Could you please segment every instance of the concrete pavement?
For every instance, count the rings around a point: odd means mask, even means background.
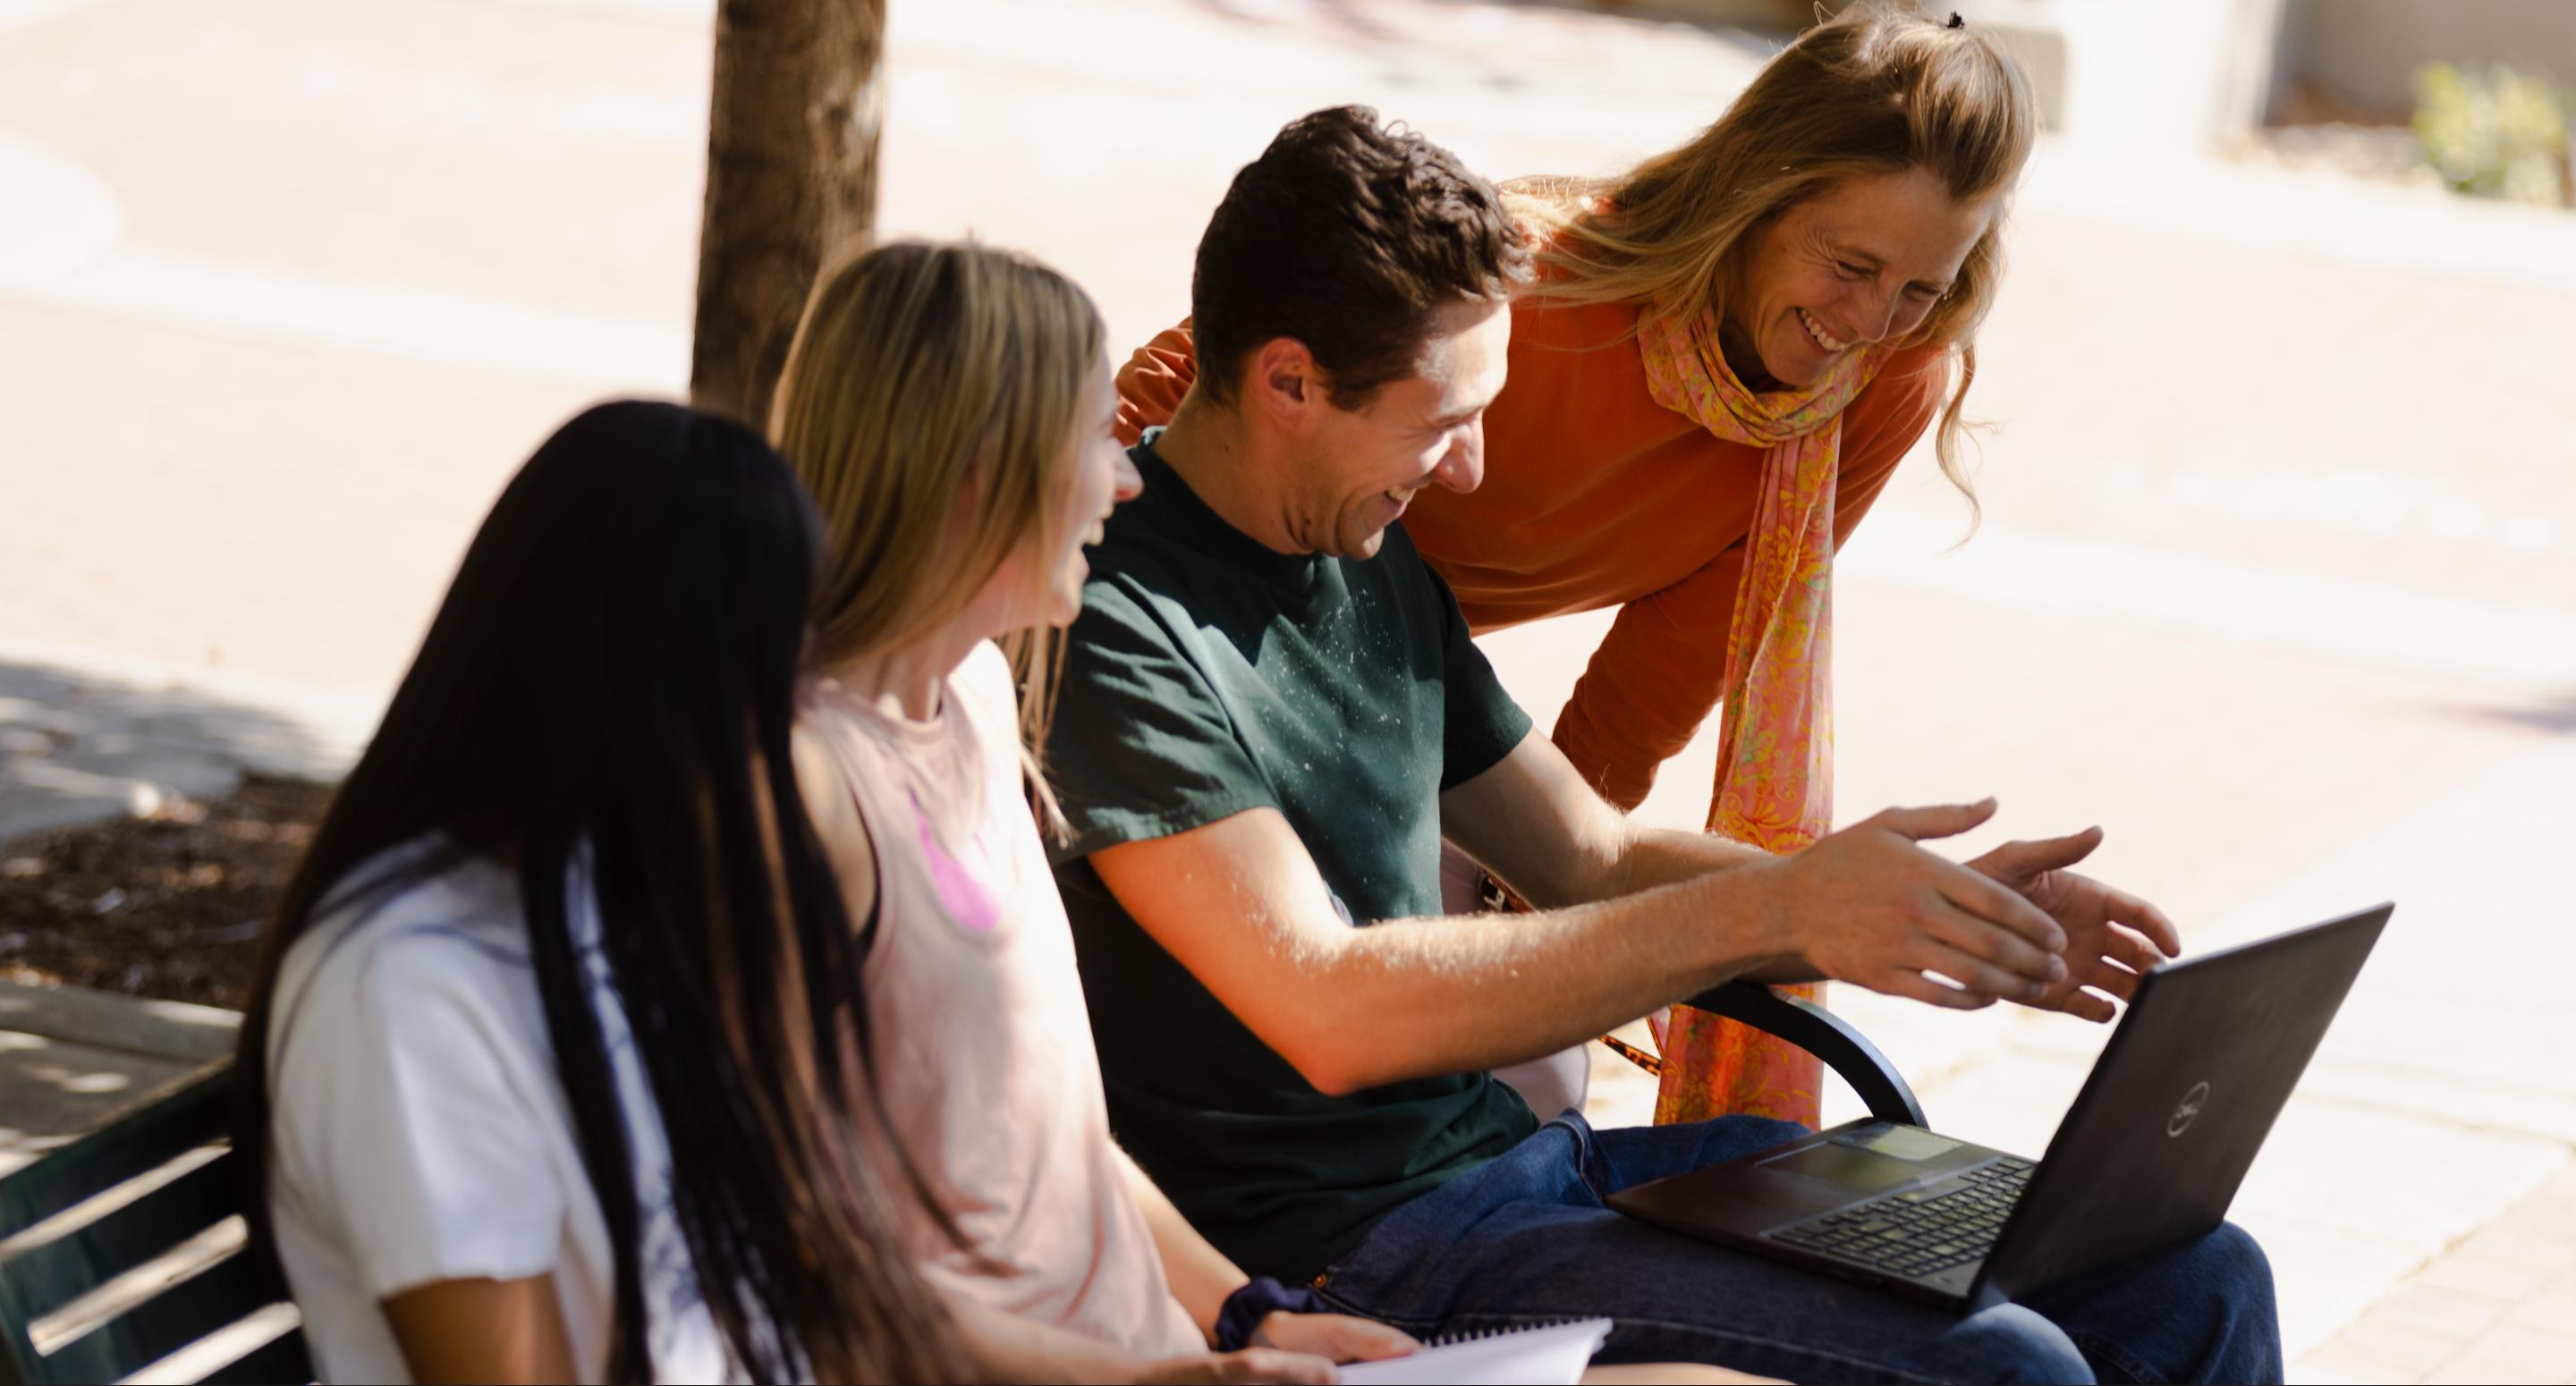
[[[0,1135],[0,1174],[5,1174],[121,1114],[155,1099],[232,1052],[240,1017],[234,1012],[176,1002],[147,1001],[74,987],[45,988],[0,981]]]
[[[2576,1373],[2576,1288],[2485,1234],[2543,1228],[2576,1147],[2571,913],[2558,869],[2576,774],[2576,406],[2564,385],[2576,293],[2568,218],[2305,174],[2132,157],[2050,141],[2028,178],[1970,412],[2003,424],[1984,444],[1985,532],[1953,554],[1965,513],[1924,456],[1911,462],[1840,563],[1838,683],[1844,817],[1893,803],[2001,796],[2004,821],[1958,847],[2104,822],[2099,873],[2157,898],[2202,948],[2394,897],[2398,918],[2236,1210],[2273,1251],[2299,1376],[2412,1380],[2514,1360],[2529,1381]],[[709,7],[703,0],[241,0],[214,12],[176,0],[0,0],[0,582],[0,642],[47,649],[47,678],[131,700],[173,683],[346,747],[399,673],[466,537],[503,477],[554,423],[600,393],[679,389],[701,174]],[[1122,5],[894,0],[883,210],[888,231],[978,235],[1045,254],[1090,286],[1126,342],[1183,310],[1190,244],[1225,180],[1288,117],[1329,101],[1370,100],[1497,174],[1611,169],[1706,122],[1766,52],[1763,41],[1547,7],[1434,0],[1130,0]],[[1909,1071],[1942,1126],[2036,1154],[2104,1032],[2026,1013],[1934,1014],[1845,990],[1838,999]],[[1545,722],[1607,620],[1577,617],[1489,639],[1508,684]],[[25,775],[59,702],[0,689],[0,782]],[[1666,772],[1646,816],[1695,821],[1714,752],[1705,738]],[[2419,1343],[2426,1305],[2475,1283],[2495,1300]],[[1603,1110],[1635,1110],[1604,1057]]]
[[[48,646],[0,639],[0,841],[55,826],[129,813],[148,814],[175,796],[210,797],[227,793],[247,771],[329,780],[345,772],[372,731],[377,705],[373,700],[234,674],[165,665],[92,647]]]

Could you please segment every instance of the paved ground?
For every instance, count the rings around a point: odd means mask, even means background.
[[[1960,846],[2102,821],[2101,872],[2159,898],[2203,948],[2394,897],[2398,919],[2236,1206],[2274,1254],[2300,1378],[2567,1380],[2576,1370],[2568,1173],[2576,1140],[2576,918],[2560,881],[2576,783],[2576,393],[2565,389],[2576,284],[2568,218],[2275,171],[2157,163],[2051,142],[2030,174],[1971,412],[2003,423],[1984,448],[1985,530],[1955,553],[1965,513],[1924,458],[1910,465],[1840,565],[1840,800],[1851,817],[1890,803],[2001,795],[2005,824]],[[400,668],[482,506],[546,428],[592,397],[681,385],[706,102],[706,0],[234,0],[0,0],[0,379],[0,808],[0,816],[85,812],[271,755],[344,756]],[[1126,341],[1182,311],[1189,244],[1222,184],[1283,119],[1328,101],[1371,100],[1498,174],[1611,168],[1707,121],[1765,51],[1762,42],[1541,6],[1444,0],[1132,0],[895,2],[883,215],[892,231],[978,234],[1042,252],[1090,285]],[[2041,1150],[2104,1032],[2028,1014],[1934,1015],[1848,992],[1839,1000],[1911,1073],[1938,1124],[2010,1149]],[[1550,716],[1604,623],[1580,618],[1505,633],[1488,644],[1517,694]],[[1713,752],[1704,741],[1668,771],[1646,813],[1669,824],[1697,818]],[[1604,1059],[1601,1111],[1638,1110]]]
[[[2570,1356],[2570,1306],[2576,1303],[2576,1173],[2563,1173],[2446,1254],[2412,1275],[2300,1364],[2309,1380],[2467,1383],[2576,1380],[2576,1359]]]
[[[328,779],[344,770],[373,729],[377,704],[361,696],[196,669],[179,669],[90,647],[48,647],[0,640],[0,839],[120,813],[149,813],[171,794],[206,797],[227,793],[248,769]]]
[[[240,1017],[234,1012],[172,1002],[145,1001],[77,988],[37,988],[0,981],[0,1175],[14,1170],[117,1114],[154,1099],[205,1066],[231,1055]]]

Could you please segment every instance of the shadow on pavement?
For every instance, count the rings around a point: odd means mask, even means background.
[[[2504,723],[2555,736],[2576,734],[2576,689],[2541,697],[2523,706],[2513,707],[2488,706],[2472,709],[2472,714],[2482,720]]]
[[[180,686],[152,686],[48,663],[0,660],[0,839],[79,822],[152,811],[173,794],[199,798],[228,792],[246,769],[330,779],[347,767],[347,753],[310,725],[289,713]]]

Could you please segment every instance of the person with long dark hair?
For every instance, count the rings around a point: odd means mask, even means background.
[[[251,1204],[256,1239],[279,1257],[325,1380],[963,1380],[978,1373],[945,1306],[913,1270],[870,1131],[872,1030],[859,966],[871,920],[850,918],[798,787],[793,718],[822,533],[795,479],[754,433],[676,405],[624,402],[585,411],[538,449],[493,506],[367,752],[341,788],[279,907],[241,1039],[239,1143],[260,1186]]]

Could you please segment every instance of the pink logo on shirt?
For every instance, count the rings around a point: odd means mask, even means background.
[[[966,866],[942,850],[938,843],[929,818],[915,793],[910,799],[916,814],[921,846],[940,904],[953,921],[962,928],[974,933],[989,933],[998,921],[998,909],[990,894]],[[989,866],[993,858],[986,841],[986,827],[980,824],[966,850],[979,866]]]

